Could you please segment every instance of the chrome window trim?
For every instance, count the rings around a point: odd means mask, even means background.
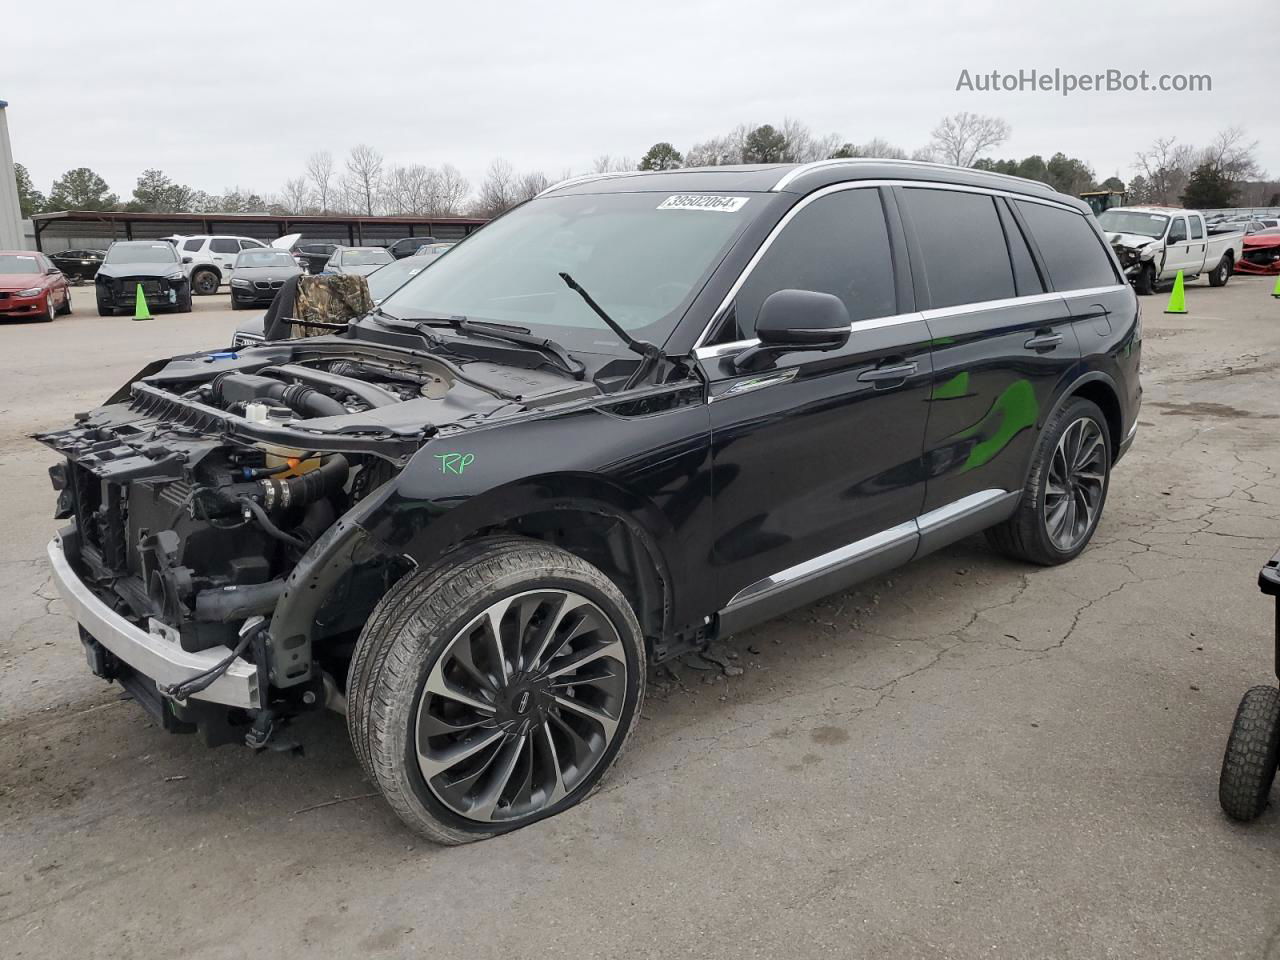
[[[980,510],[1010,496],[1009,492],[1000,488],[989,488],[975,493],[925,513],[914,519],[860,539],[779,571],[739,590],[727,603],[724,610],[761,598],[784,588],[792,586],[870,554],[940,528],[953,521]]]
[[[806,195],[786,212],[765,238],[714,311],[710,320],[694,342],[694,356],[700,360],[721,356],[754,346],[759,340],[749,339],[703,347],[710,334],[759,263],[782,231],[801,210],[819,198],[853,189],[881,187],[913,187],[923,189],[948,189],[965,193],[985,193],[989,196],[1003,197],[1056,207],[1079,215],[1080,211],[1069,204],[991,187],[975,187],[952,183],[928,183],[921,180],[852,180],[846,183],[834,183]],[[973,303],[958,303],[954,306],[933,308],[923,311],[925,320],[949,314],[962,314],[1024,303],[1049,302],[1054,297],[1076,297],[1121,291],[1126,284],[1119,283],[1104,287],[1091,287],[1069,291],[1053,291],[995,301],[981,301]],[[891,320],[895,317],[869,317],[869,320]],[[921,314],[897,314],[896,317],[917,317]],[[854,320],[854,329],[868,320]],[[826,164],[827,160],[817,160],[817,164]]]
[[[701,359],[697,351],[702,348],[711,331],[721,319],[752,272],[780,234],[797,214],[811,203],[823,197],[848,190],[885,187],[905,187],[975,193],[1024,200],[1058,208],[1080,215],[1078,210],[1066,203],[995,188],[933,182],[886,179],[870,179],[832,184],[809,193],[792,206],[774,227],[748,262],[713,313],[711,318],[695,341],[694,352]],[[1030,298],[1045,296],[1066,296],[1074,291],[1054,291],[1049,294],[1031,295],[1027,298],[1012,298],[1025,302],[1035,302]],[[973,305],[976,311],[992,300]],[[965,304],[943,309],[953,310],[970,305]],[[737,341],[746,347],[754,342]]]
[[[851,322],[850,327],[851,333],[867,330],[899,325],[919,321],[925,318],[919,311],[905,314],[897,314],[885,317],[871,318]],[[696,359],[705,360],[739,352],[750,347],[759,345],[760,341],[755,338],[717,345],[696,347],[693,352]]]

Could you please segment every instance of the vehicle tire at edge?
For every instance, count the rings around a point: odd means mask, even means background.
[[[1247,691],[1238,708],[1225,751],[1219,786],[1219,798],[1222,808],[1229,818],[1246,823],[1257,818],[1265,809],[1280,759],[1280,688],[1273,686],[1256,686]]]
[[[41,322],[53,322],[60,311],[55,305],[52,291],[49,291],[46,295],[45,307],[40,318]]]
[[[364,627],[352,658],[347,684],[349,733],[360,764],[395,812],[410,828],[436,843],[454,845],[483,839],[524,826],[578,804],[597,788],[623,751],[640,715],[644,696],[646,658],[644,641],[635,614],[617,586],[597,568],[563,549],[532,539],[500,535],[465,543],[426,569],[404,576],[380,601]],[[628,662],[626,692],[615,736],[591,773],[557,803],[525,819],[507,823],[467,821],[444,806],[432,793],[418,769],[412,732],[428,674],[457,633],[478,610],[503,597],[556,585],[566,585],[592,600],[609,618],[623,644]]]
[[[104,306],[100,301],[97,308],[99,316],[108,317],[116,316],[114,307]]]
[[[1142,267],[1134,281],[1134,289],[1137,294],[1143,296],[1150,295],[1155,292],[1155,270],[1153,264],[1147,263]]]
[[[1095,403],[1077,395],[1069,400],[1052,416],[1037,440],[1031,468],[1016,511],[1010,518],[986,531],[987,540],[999,552],[1019,560],[1046,566],[1064,563],[1079,555],[1089,543],[1105,508],[1114,448],[1105,417]],[[1049,537],[1045,517],[1045,502],[1051,463],[1061,439],[1067,428],[1083,417],[1088,417],[1097,424],[1105,445],[1105,468],[1097,510],[1083,538],[1072,549],[1064,551],[1057,547]]]
[[[192,294],[189,292],[182,297],[177,301],[176,311],[180,313],[191,313],[193,308],[192,299]]]
[[[70,315],[72,312],[72,305],[70,289],[68,286],[63,305],[58,310],[59,315]]]
[[[207,269],[196,269],[190,279],[191,289],[196,295],[205,296],[216,294],[219,286],[218,276],[214,271]]]
[[[1233,272],[1231,259],[1229,255],[1224,254],[1220,261],[1208,275],[1209,283],[1212,287],[1221,287],[1226,285],[1230,279]]]

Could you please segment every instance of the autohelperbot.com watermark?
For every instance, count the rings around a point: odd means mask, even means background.
[[[1022,69],[1015,71],[972,71],[966,68],[960,71],[955,90],[977,92],[1019,92],[1056,93],[1064,97],[1079,92],[1120,93],[1150,92],[1203,93],[1213,92],[1212,75],[1191,73],[1153,73],[1147,70],[1127,71],[1113,68],[1091,73],[1079,73],[1056,68],[1052,70]]]

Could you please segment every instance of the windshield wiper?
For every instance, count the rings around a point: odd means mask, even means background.
[[[385,312],[380,307],[371,312],[374,321],[389,327],[414,330],[438,343],[443,343],[426,332],[427,327],[448,327],[470,335],[484,337],[534,349],[552,358],[557,366],[578,380],[585,379],[585,365],[554,340],[533,335],[527,328],[483,321],[477,321],[461,316],[402,319]]]
[[[663,355],[659,347],[651,343],[634,338],[602,309],[585,289],[581,286],[566,272],[558,272],[560,277],[568,287],[577,293],[584,301],[624,343],[629,349],[641,356],[641,362],[634,373],[627,381],[623,389],[629,389],[645,380]]]

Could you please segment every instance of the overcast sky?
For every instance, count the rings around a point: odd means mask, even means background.
[[[1064,151],[1089,161],[1099,176],[1132,177],[1133,153],[1161,135],[1199,144],[1229,125],[1243,125],[1259,142],[1258,159],[1274,178],[1280,175],[1280,122],[1274,64],[1280,45],[1280,3],[1231,4],[1217,17],[1203,0],[1124,5],[1086,0],[1048,5],[942,0],[885,3],[682,0],[678,2],[393,2],[211,3],[28,3],[0,0],[6,45],[0,59],[0,99],[7,100],[13,151],[42,191],[67,168],[89,165],[127,199],[141,169],[157,166],[179,181],[215,194],[237,185],[267,195],[301,172],[308,153],[329,148],[339,161],[352,145],[366,141],[397,163],[455,164],[476,184],[492,157],[505,157],[520,171],[583,172],[601,153],[639,158],[654,141],[671,140],[679,149],[744,122],[777,124],[787,116],[856,143],[880,136],[911,150],[924,144],[940,116],[964,109],[1007,119],[1013,135],[996,153],[1000,157]],[[955,90],[960,71],[1021,70],[1210,73],[1210,93],[980,93]]]

